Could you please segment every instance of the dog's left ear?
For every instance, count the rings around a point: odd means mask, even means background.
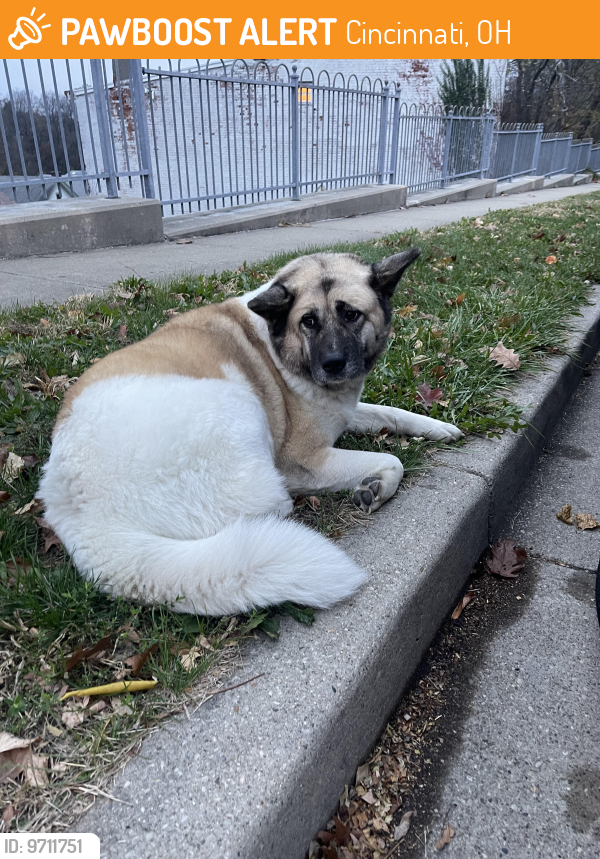
[[[287,290],[281,283],[275,282],[267,289],[248,302],[247,307],[252,311],[265,319],[269,325],[270,332],[274,336],[280,336],[285,329],[289,313],[294,300],[294,295]]]
[[[372,265],[372,275],[371,285],[374,290],[386,298],[391,298],[397,285],[406,269],[417,259],[421,252],[421,248],[411,248],[410,250],[388,257],[379,262]]]

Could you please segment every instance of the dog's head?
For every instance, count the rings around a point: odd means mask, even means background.
[[[290,262],[277,273],[270,287],[248,302],[248,308],[267,320],[272,343],[284,366],[290,371],[325,387],[336,387],[345,382],[362,378],[371,370],[385,347],[391,327],[393,293],[403,273],[420,254],[420,249],[414,248],[369,265],[353,254],[317,254],[300,257]]]

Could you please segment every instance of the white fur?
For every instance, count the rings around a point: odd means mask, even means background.
[[[325,608],[355,592],[367,575],[330,541],[297,523],[281,519],[293,508],[283,477],[274,466],[271,435],[263,406],[247,384],[231,379],[195,379],[178,376],[109,378],[89,386],[73,401],[71,413],[57,429],[39,493],[46,506],[45,515],[84,576],[95,579],[102,590],[147,602],[173,603],[174,610],[212,615],[228,614],[289,600]]]

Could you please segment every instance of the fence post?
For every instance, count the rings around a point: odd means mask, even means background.
[[[480,169],[480,178],[486,178],[490,168],[491,158],[494,136],[495,117],[491,113],[487,113],[482,116],[482,122],[484,122],[484,129],[482,137],[482,143]]]
[[[537,175],[537,171],[538,167],[541,148],[542,136],[544,127],[542,123],[538,123],[537,127],[532,164],[532,175]]]
[[[514,174],[516,163],[517,152],[520,133],[521,124],[517,122],[516,127],[516,134],[512,158],[510,171],[509,182],[513,182],[512,181]]]
[[[397,163],[399,139],[399,125],[400,103],[400,94],[398,89],[395,89],[394,98],[393,116],[392,121],[392,136],[390,152],[389,184],[397,184]]]
[[[443,163],[442,168],[442,172],[441,187],[444,188],[446,184],[446,180],[448,176],[449,159],[451,139],[453,119],[453,108],[450,109],[446,117],[445,142]]]
[[[389,82],[385,80],[381,100],[381,107],[379,131],[378,170],[378,184],[384,184],[385,161],[387,138],[388,115],[389,103]]]
[[[106,175],[106,186],[108,198],[118,198],[117,174],[113,156],[107,111],[108,105],[102,67],[103,60],[90,60],[95,107],[103,165],[103,171]]]
[[[139,170],[146,171],[146,175],[141,175],[145,198],[156,198],[152,169],[150,144],[146,111],[144,85],[141,60],[129,59],[127,62],[134,121],[137,133]]]
[[[572,145],[573,139],[573,133],[569,133],[569,138],[568,136],[569,143],[567,147],[565,147],[566,151],[565,163],[564,172],[568,172],[571,152]]]
[[[299,136],[299,118],[298,114],[299,108],[299,77],[297,73],[297,66],[293,65],[290,77],[290,108],[291,130],[291,179],[293,191],[292,196],[292,200],[300,200],[300,168],[299,157],[300,153]]]

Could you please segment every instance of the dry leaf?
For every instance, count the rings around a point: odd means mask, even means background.
[[[591,514],[585,513],[578,513],[575,517],[576,525],[578,529],[583,530],[590,530],[600,528],[600,524]]]
[[[4,490],[1,490],[3,491],[0,491],[0,504],[2,504],[8,502],[10,498],[10,495],[8,491]]]
[[[497,323],[498,327],[503,329],[507,329],[518,323],[521,317],[520,313],[517,313],[510,316],[506,315],[500,318]]]
[[[475,595],[475,591],[470,591],[464,595],[455,609],[451,616],[453,620],[458,619],[462,613],[465,607],[474,599]]]
[[[52,725],[47,725],[47,730],[55,737],[59,737],[63,734],[62,730]]]
[[[49,785],[48,770],[48,763],[49,759],[47,755],[38,755],[32,754],[24,772],[25,783],[34,787],[43,787]]]
[[[313,495],[314,496],[309,496],[307,500],[310,507],[315,511],[320,507],[320,503],[321,503],[319,498]]]
[[[366,763],[361,765],[357,768],[355,781],[355,785],[362,783],[369,777],[370,773],[370,769],[369,764]]]
[[[188,650],[181,651],[179,655],[182,666],[188,672],[194,669],[197,659],[202,655],[199,647],[193,647]]]
[[[25,464],[23,458],[11,451],[8,454],[2,473],[2,479],[8,483],[11,483],[16,478],[17,478],[23,469]]]
[[[436,842],[435,847],[437,851],[444,849],[444,847],[450,843],[455,834],[455,830],[448,824],[444,828],[441,838]]]
[[[138,675],[150,655],[156,652],[158,648],[158,643],[156,643],[139,654],[135,654],[127,659],[123,662],[130,667],[134,676]]]
[[[127,327],[125,324],[121,324],[117,333],[116,337],[118,341],[122,343],[126,340],[127,336]]]
[[[101,651],[107,648],[110,643],[112,635],[109,634],[98,641],[97,643],[86,649],[82,649],[81,645],[77,647],[75,652],[65,660],[65,671],[69,671],[80,663],[89,659]]]
[[[417,386],[417,402],[425,406],[428,411],[434,402],[441,403],[443,393],[441,388],[434,388],[433,390],[427,382]]]
[[[15,806],[11,803],[8,803],[4,809],[1,816],[2,821],[6,824],[10,824],[10,823],[16,814]]]
[[[189,238],[183,238],[176,240],[175,244],[191,244],[193,243],[193,239]]]
[[[557,257],[554,255],[550,255],[546,257],[545,262],[550,265],[555,264],[557,261]]]
[[[374,805],[376,801],[373,795],[371,790],[369,790],[360,798],[365,802],[370,805]]]
[[[502,341],[499,341],[497,345],[492,349],[489,356],[489,360],[506,369],[511,370],[515,370],[519,369],[521,362],[518,354],[512,349],[505,347]]]
[[[75,710],[71,709],[65,709],[62,714],[61,721],[69,728],[74,729],[83,723],[87,715],[80,709]]]
[[[460,295],[456,297],[455,302],[456,305],[459,306],[463,303],[464,299],[465,299],[466,293],[462,292]]]
[[[399,310],[395,312],[402,318],[406,318],[416,312],[419,306],[410,304]]]
[[[513,541],[509,538],[504,538],[491,547],[491,557],[486,560],[486,564],[490,572],[496,575],[507,578],[516,578],[519,571],[523,568],[527,555],[524,549],[515,547]]]
[[[416,813],[413,811],[407,811],[402,817],[399,825],[395,827],[394,832],[394,841],[397,842],[401,840],[405,837],[409,830],[412,816]]]
[[[560,511],[556,514],[556,518],[568,525],[573,525],[572,506],[570,505],[564,505]]]
[[[0,732],[0,784],[9,780],[9,779],[17,777],[25,768],[32,755],[31,748],[32,740],[23,739],[7,732]]]
[[[16,353],[11,353],[5,356],[0,360],[0,364],[5,367],[17,366],[23,364],[25,361],[25,357],[22,353],[14,352]]]

